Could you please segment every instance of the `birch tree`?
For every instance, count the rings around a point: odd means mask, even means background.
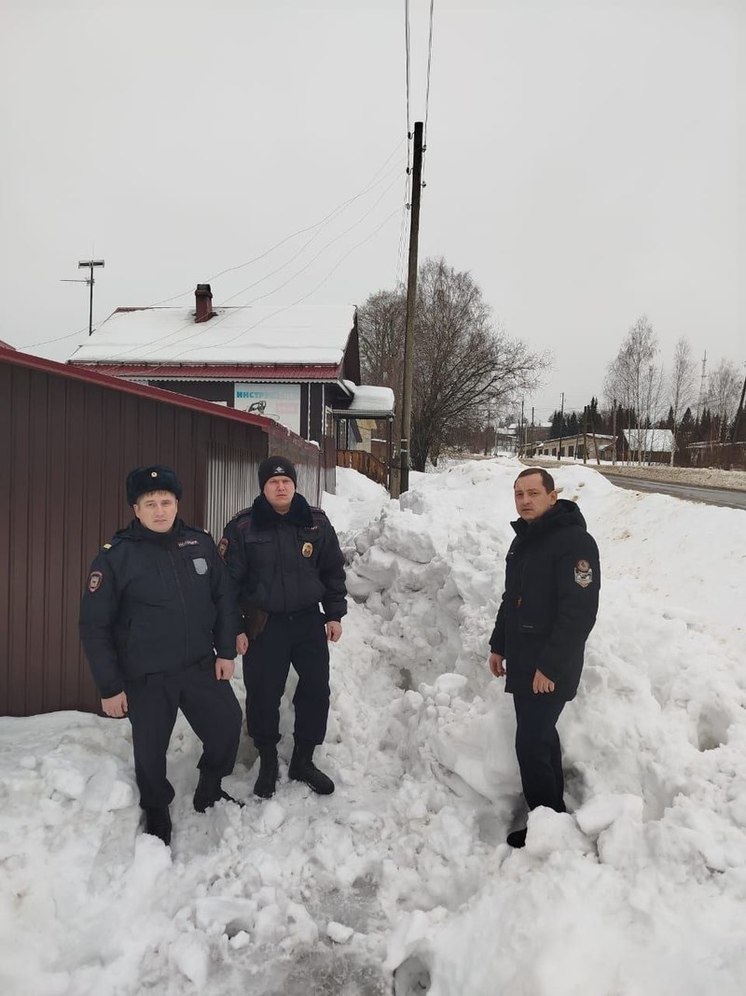
[[[674,440],[674,445],[671,451],[670,465],[674,465],[675,446],[677,430],[684,412],[694,400],[694,368],[689,341],[682,336],[676,343],[669,381],[669,399],[671,414],[671,424]]]

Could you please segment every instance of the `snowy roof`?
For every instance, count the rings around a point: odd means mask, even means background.
[[[345,379],[342,384],[353,394],[349,404],[343,408],[336,406],[334,412],[361,418],[366,417],[377,418],[390,417],[394,413],[395,402],[393,389],[386,387],[363,385],[358,386]]]
[[[670,453],[675,446],[672,429],[627,429],[623,430],[624,438],[631,450],[642,450],[646,452],[666,452]]]
[[[254,307],[216,308],[214,318],[196,324],[192,308],[150,308],[117,310],[77,349],[70,359],[71,363],[132,362],[193,364],[341,364],[354,322],[355,308],[350,305],[317,306],[303,305],[288,307]]]

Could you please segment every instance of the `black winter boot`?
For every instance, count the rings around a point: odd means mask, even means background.
[[[272,797],[275,792],[278,775],[278,757],[276,747],[270,748],[263,748],[259,750],[260,764],[260,770],[253,791],[256,796],[267,799]]]
[[[302,742],[296,742],[289,768],[289,777],[294,780],[300,781],[306,784],[315,792],[322,795],[333,794],[335,787],[334,782],[314,765],[312,759],[315,745]]]
[[[164,807],[157,807],[145,808],[145,815],[146,819],[145,830],[146,833],[157,837],[162,840],[165,845],[170,845],[172,830],[172,825],[168,806]]]
[[[222,777],[201,768],[198,784],[193,799],[194,809],[198,812],[203,813],[218,801],[223,800],[243,805],[223,790],[221,786]]]

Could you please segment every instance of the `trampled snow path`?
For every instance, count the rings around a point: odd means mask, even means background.
[[[601,549],[604,573],[600,619],[590,639],[582,691],[560,720],[573,816],[538,811],[532,816],[527,848],[513,853],[502,842],[519,803],[519,787],[512,747],[512,705],[484,665],[510,531],[512,461],[462,463],[416,480],[401,505],[350,471],[339,471],[339,492],[325,503],[348,553],[351,606],[342,642],[332,650],[333,708],[323,759],[338,783],[336,795],[322,800],[285,778],[269,804],[251,798],[253,752],[244,741],[228,790],[248,801],[244,809],[222,804],[204,817],[191,810],[198,744],[182,720],[172,740],[169,767],[177,792],[172,849],[138,832],[128,724],[71,713],[0,722],[0,983],[3,993],[65,996],[143,993],[309,993],[371,996],[389,992],[395,968],[398,992],[410,996],[429,983],[432,995],[739,994],[746,990],[746,678],[743,599],[746,590],[745,513],[623,492],[584,468],[564,468],[556,475],[566,497],[577,497]],[[289,734],[293,715],[286,704],[282,723]]]

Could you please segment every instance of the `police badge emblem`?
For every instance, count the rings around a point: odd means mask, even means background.
[[[99,571],[94,571],[90,573],[88,581],[88,588],[89,592],[94,593],[100,588],[103,582],[103,574]]]
[[[309,542],[305,542],[302,547],[301,552],[303,557],[308,558],[312,557],[313,551],[313,544]]]
[[[581,559],[576,564],[574,570],[574,580],[581,588],[587,588],[593,582],[593,574],[591,566],[587,560]]]

